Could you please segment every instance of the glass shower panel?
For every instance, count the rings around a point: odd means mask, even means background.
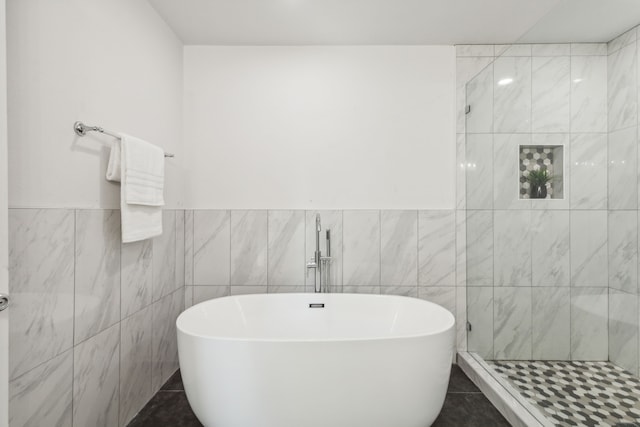
[[[610,322],[609,307],[623,299],[609,290],[610,280],[626,283],[634,280],[634,292],[626,302],[637,298],[637,273],[629,279],[629,267],[637,264],[637,222],[631,220],[632,213],[608,211],[607,156],[624,144],[608,147],[607,135],[595,128],[591,131],[581,127],[584,123],[601,123],[599,104],[606,101],[607,75],[601,71],[607,63],[607,55],[585,55],[584,49],[575,49],[577,55],[571,55],[571,45],[553,45],[558,56],[549,56],[549,51],[530,45],[494,48],[502,54],[468,82],[465,89],[466,101],[464,154],[465,194],[464,215],[466,231],[467,349],[489,360],[610,360],[610,329],[621,322]],[[578,75],[589,76],[588,91],[591,95],[585,108],[573,111],[570,106],[586,95],[577,80]],[[618,153],[618,163],[638,159],[636,150],[628,160]],[[637,364],[637,331],[633,357]],[[609,177],[616,165],[609,164]],[[573,71],[571,64],[580,64]]]

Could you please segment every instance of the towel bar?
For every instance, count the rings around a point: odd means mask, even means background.
[[[87,132],[97,132],[109,135],[116,138],[121,139],[120,135],[114,132],[110,131],[98,126],[89,126],[77,120],[74,124],[74,129],[75,133],[79,136],[85,136]],[[164,156],[167,158],[173,158],[175,154],[165,152]]]

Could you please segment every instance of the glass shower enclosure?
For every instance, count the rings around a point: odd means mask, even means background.
[[[460,168],[459,207],[465,233],[463,268],[467,297],[467,350],[509,384],[548,419],[561,424],[592,417],[607,426],[612,420],[640,422],[639,352],[638,331],[638,64],[638,30],[626,28],[606,43],[567,42],[536,44],[525,38],[521,44],[477,47],[467,60],[490,63],[465,84],[463,132],[459,137],[458,162]],[[586,379],[600,385],[604,384],[592,378],[624,378],[619,381],[635,392],[625,394],[629,404],[610,386],[595,391],[580,386]],[[583,394],[577,399],[565,390],[554,394],[552,384],[531,382],[536,375],[548,378],[553,385],[563,381]],[[606,401],[615,409],[602,410],[604,418],[581,412],[580,408],[596,401]],[[581,402],[576,408],[562,411],[563,399]],[[539,25],[529,35],[531,40],[541,38]]]

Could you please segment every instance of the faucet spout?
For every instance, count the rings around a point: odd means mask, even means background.
[[[322,287],[322,278],[321,257],[322,259],[320,248],[320,239],[321,223],[320,214],[317,214],[316,217],[316,247],[314,255],[314,258],[316,266],[316,280],[315,289],[314,289],[316,293],[322,292],[321,285]]]
[[[321,252],[320,245],[321,221],[320,214],[317,213],[315,223],[316,223],[315,234],[315,251],[313,256],[306,265],[307,273],[310,269],[314,269],[314,291],[317,293],[328,291],[328,282],[325,278],[323,285],[323,277],[328,274],[329,270],[330,254],[330,232],[328,229],[326,234],[327,240],[327,256],[323,257]]]

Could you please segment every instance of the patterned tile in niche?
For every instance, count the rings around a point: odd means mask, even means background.
[[[530,185],[528,181],[529,173],[535,170],[546,170],[553,177],[547,186],[547,199],[563,199],[563,146],[559,145],[521,145],[519,149],[519,191],[521,199],[529,199],[531,190]]]
[[[497,373],[505,378],[515,386],[525,398],[538,407],[555,425],[566,426],[606,426],[623,427],[640,426],[640,380],[622,369],[608,362],[548,361],[489,361]]]

